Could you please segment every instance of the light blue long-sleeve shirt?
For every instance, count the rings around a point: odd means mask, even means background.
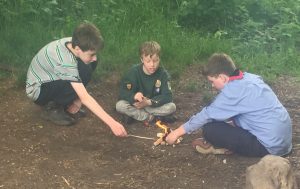
[[[292,127],[291,120],[287,111],[279,101],[277,97],[272,90],[259,76],[245,72],[243,79],[235,80],[228,82],[216,97],[214,101],[208,106],[202,109],[202,111],[191,117],[189,121],[184,124],[184,130],[188,134],[200,128],[207,123],[215,120],[218,121],[224,121],[232,118],[235,124],[255,135],[262,145],[267,149],[270,154],[279,155],[284,155],[290,152],[292,148]]]

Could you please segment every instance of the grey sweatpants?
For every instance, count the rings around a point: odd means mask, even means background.
[[[138,109],[131,105],[128,101],[122,100],[121,100],[116,103],[116,109],[119,113],[124,114],[135,119],[135,120],[142,121],[143,121],[149,118],[150,115],[159,116],[166,116],[171,114],[175,112],[176,110],[176,106],[173,102],[165,104],[159,107],[146,107],[143,109]]]

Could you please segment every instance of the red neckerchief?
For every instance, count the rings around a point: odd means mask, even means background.
[[[229,77],[229,81],[231,81],[236,80],[243,79],[243,75],[244,75],[242,71],[238,70],[237,70],[234,72],[238,71],[236,75],[235,72],[233,75]]]

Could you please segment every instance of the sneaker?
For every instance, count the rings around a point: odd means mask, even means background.
[[[143,121],[145,122],[143,122],[146,127],[153,126],[154,126],[157,119],[154,115],[150,114],[149,113],[149,117],[145,120]]]
[[[78,112],[74,114],[70,113],[66,111],[68,114],[70,116],[75,119],[77,119],[82,118],[87,116],[87,114],[86,110],[85,110],[82,108],[80,108]]]
[[[204,154],[221,154],[228,155],[233,153],[229,150],[224,148],[216,148],[204,139],[202,138],[197,138],[192,142],[192,146],[194,147],[197,152]]]
[[[128,124],[126,125],[132,124],[135,120],[135,119],[131,117],[126,115],[122,115],[121,120],[121,122],[124,124]]]
[[[63,107],[52,105],[54,104],[50,103],[49,104],[45,106],[42,113],[41,114],[41,118],[47,121],[51,121],[53,123],[57,125],[65,126],[69,126],[75,124],[75,119],[71,117],[65,112]]]

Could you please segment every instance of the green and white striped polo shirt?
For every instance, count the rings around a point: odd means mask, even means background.
[[[33,59],[30,65],[27,73],[26,90],[27,96],[34,101],[39,97],[41,84],[53,81],[60,80],[77,81],[81,81],[78,70],[76,57],[74,56],[66,46],[66,42],[70,42],[72,37],[67,37],[69,38],[64,38],[51,42],[41,49],[36,55]]]

